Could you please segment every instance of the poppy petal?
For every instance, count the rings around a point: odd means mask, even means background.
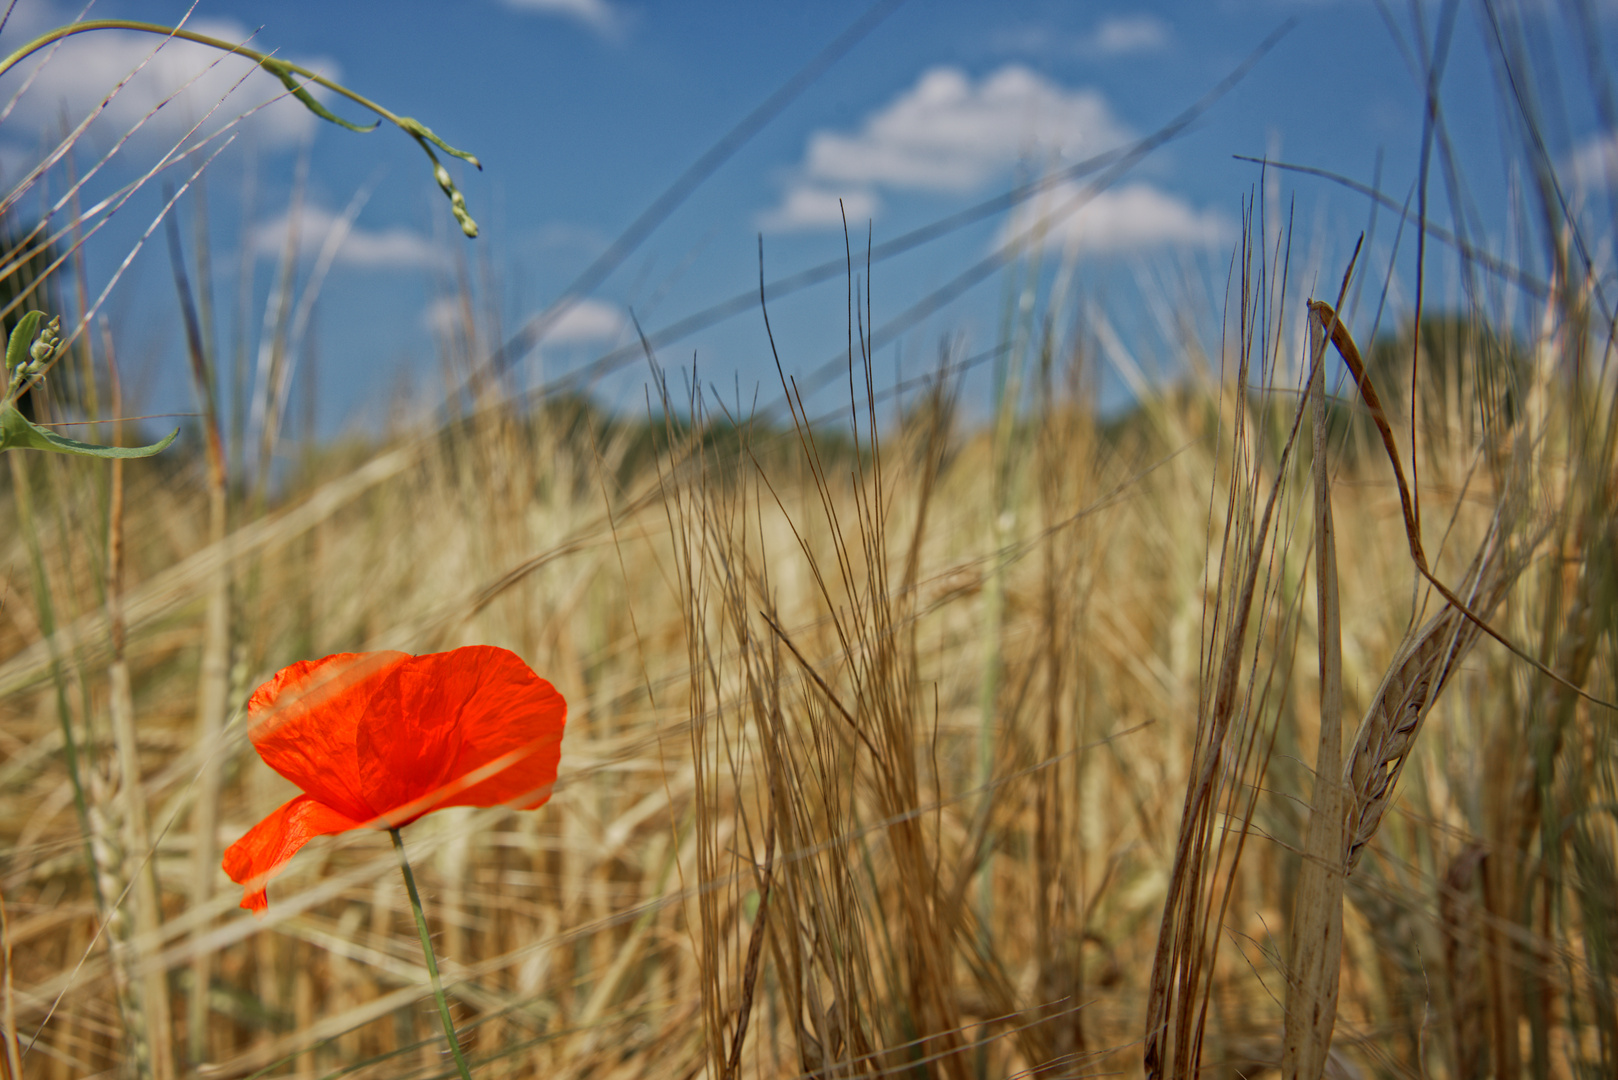
[[[363,822],[375,817],[389,805],[372,801],[365,781],[360,729],[371,722],[398,726],[397,706],[382,692],[393,672],[412,657],[398,651],[358,654],[340,654],[290,665],[256,690],[249,701],[250,737],[263,760],[284,777],[331,808]]]
[[[224,852],[223,868],[232,880],[244,886],[243,908],[261,913],[267,908],[266,884],[300,848],[317,836],[331,835],[362,827],[365,823],[336,810],[307,795],[301,795],[284,804],[252,828]]]
[[[536,675],[514,653],[486,647],[481,658],[482,678],[477,694],[461,714],[462,747],[452,775],[463,778],[493,765],[499,770],[449,798],[445,805],[491,806],[510,803],[521,809],[534,809],[548,800],[557,775],[562,737],[567,717],[567,701],[550,683]]]
[[[378,812],[401,808],[406,812],[389,823],[401,825],[435,808],[452,805],[488,806],[520,801],[525,809],[543,804],[555,779],[567,706],[559,693],[509,650],[488,646],[473,646],[411,658],[389,671],[356,735],[365,793]]]
[[[369,710],[356,732],[361,787],[378,812],[395,810],[438,790],[452,775],[461,744],[460,713],[479,689],[464,648],[409,658],[390,671],[378,687]],[[397,819],[390,817],[390,824],[401,825],[420,815],[416,813]]]

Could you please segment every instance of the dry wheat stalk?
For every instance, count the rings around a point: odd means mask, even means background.
[[[1310,312],[1311,355],[1310,402],[1312,407],[1315,532],[1315,561],[1319,644],[1320,720],[1313,800],[1291,927],[1282,1064],[1283,1080],[1314,1079],[1324,1075],[1335,1023],[1342,947],[1344,869],[1340,858],[1345,836],[1345,792],[1341,782],[1342,676],[1340,605],[1334,524],[1331,511],[1331,480],[1328,466],[1324,363],[1328,329],[1318,309]]]
[[[1314,1080],[1324,1074],[1335,1018],[1342,936],[1343,883],[1382,822],[1420,726],[1462,658],[1475,643],[1513,576],[1507,569],[1497,518],[1467,573],[1461,597],[1451,593],[1428,574],[1413,508],[1387,420],[1353,343],[1331,307],[1317,301],[1310,305],[1312,356],[1310,388],[1315,424],[1316,569],[1320,611],[1321,726],[1314,798],[1292,926],[1282,1070],[1285,1080]],[[1340,758],[1341,663],[1329,475],[1326,464],[1323,364],[1328,339],[1338,345],[1381,432],[1399,484],[1410,548],[1418,567],[1442,594],[1447,605],[1401,646],[1363,717],[1345,765]]]
[[[1488,850],[1480,843],[1470,843],[1450,861],[1439,897],[1439,919],[1444,937],[1444,970],[1448,985],[1448,1015],[1456,1080],[1481,1080],[1490,1072],[1487,1035],[1487,993],[1482,971],[1478,921],[1482,913],[1471,893]]]
[[[1393,660],[1359,728],[1343,774],[1353,798],[1344,854],[1344,870],[1351,874],[1386,813],[1402,769],[1422,723],[1446,683],[1482,632],[1487,632],[1515,654],[1544,671],[1544,667],[1485,623],[1516,575],[1507,567],[1498,529],[1499,519],[1472,563],[1458,596],[1431,574],[1421,540],[1420,526],[1387,416],[1351,335],[1329,304],[1311,300],[1309,307],[1349,368],[1381,437],[1398,485],[1411,556],[1421,574],[1446,600],[1446,607],[1406,641]]]
[[[125,542],[123,460],[111,461],[106,606],[110,649],[108,709],[116,752],[117,810],[121,828],[118,839],[124,856],[123,876],[133,884],[128,901],[132,910],[133,936],[127,943],[131,965],[141,969],[138,986],[132,988],[143,1030],[134,1033],[144,1073],[158,1080],[172,1080],[175,1074],[171,1041],[171,1017],[164,971],[143,962],[159,938],[162,914],[148,810],[142,782],[130,672],[126,657],[126,631],[123,608]],[[101,327],[113,416],[122,417],[121,387],[111,333],[104,319]],[[114,441],[122,443],[123,423],[114,421]]]

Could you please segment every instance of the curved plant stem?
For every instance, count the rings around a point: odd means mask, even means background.
[[[411,869],[408,862],[399,828],[390,828],[389,832],[398,857],[425,957],[427,969],[446,1037],[462,1080],[471,1080],[470,1068],[460,1046],[441,981],[423,908]]]
[[[6,73],[28,56],[60,40],[82,33],[104,30],[122,30],[152,33],[205,45],[225,52],[238,54],[261,65],[270,62],[272,73],[284,69],[341,95],[408,131],[405,120],[379,104],[302,66],[273,58],[266,54],[237,43],[183,29],[130,20],[92,20],[59,27],[29,42],[0,61],[0,76]]]
[[[310,94],[306,85],[313,83],[342,96],[400,128],[417,142],[431,161],[437,182],[451,202],[452,210],[465,235],[475,238],[479,229],[466,210],[464,199],[447,171],[442,167],[433,146],[482,170],[482,165],[474,155],[453,147],[415,118],[402,116],[332,80],[302,66],[240,44],[185,29],[132,20],[112,19],[77,22],[56,28],[32,40],[0,60],[0,77],[33,53],[68,37],[88,32],[117,30],[149,33],[191,42],[247,58],[280,80],[292,95],[320,118],[360,133],[371,131],[377,125],[360,126],[335,115]]]

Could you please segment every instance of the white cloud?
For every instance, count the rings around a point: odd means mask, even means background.
[[[573,19],[608,37],[616,36],[622,31],[625,21],[623,14],[606,0],[504,0],[505,5],[515,10]]]
[[[7,36],[16,35],[7,45],[8,50],[79,18],[98,18],[107,17],[108,13],[86,14],[83,3],[72,6],[62,0],[17,0],[14,6],[8,1],[6,7],[10,7],[10,13],[4,24],[4,31]]]
[[[1050,225],[1044,237],[1046,243],[1091,254],[1109,254],[1162,246],[1216,246],[1228,242],[1235,230],[1224,217],[1212,211],[1198,211],[1184,201],[1147,184],[1134,184],[1097,193],[1076,211]],[[1072,183],[1060,183],[1040,195],[1002,228],[995,242],[998,247],[1027,229],[1043,216],[1061,212],[1070,202],[1081,197],[1083,189]]]
[[[976,83],[958,69],[944,67],[926,71],[913,88],[868,118],[857,135],[820,132],[811,137],[805,169],[811,179],[884,184],[897,187],[955,192],[974,190],[1025,154],[1087,155],[1122,143],[1127,135],[1100,94],[1086,90],[1069,91],[1020,65],[1008,65]]]
[[[1566,171],[1575,188],[1585,193],[1597,192],[1618,184],[1618,131],[1611,131],[1591,138],[1579,146],[1571,156]]]
[[[766,231],[792,231],[806,229],[841,228],[846,219],[851,228],[874,217],[878,207],[877,197],[868,190],[853,189],[843,193],[815,186],[799,185],[788,190],[781,206],[759,217],[759,227]]]
[[[376,269],[418,267],[432,264],[442,253],[424,236],[407,228],[396,226],[373,231],[353,224],[349,229],[336,253],[337,264]],[[317,254],[332,231],[343,226],[339,216],[321,207],[305,205],[300,212],[298,227],[300,256],[308,257]],[[255,254],[264,258],[278,258],[286,246],[290,220],[289,213],[255,226],[250,235],[250,245]]]
[[[1084,50],[1098,55],[1111,56],[1131,55],[1161,50],[1168,45],[1170,34],[1169,25],[1163,20],[1151,15],[1110,16],[1102,21],[1092,35],[1085,39],[1083,46]]]
[[[876,189],[960,194],[978,190],[1024,158],[1044,166],[1097,153],[1125,142],[1130,135],[1101,94],[1090,90],[1065,88],[1020,65],[1007,65],[975,82],[958,68],[938,67],[925,72],[913,86],[867,117],[856,133],[820,131],[811,135],[805,156],[779,207],[762,218],[782,226],[840,225],[842,216],[835,214],[835,196],[859,203],[867,213],[877,208]]]
[[[114,97],[90,131],[104,140],[122,135],[144,121],[138,138],[172,146],[198,121],[213,111],[203,131],[213,131],[258,105],[273,101],[244,122],[264,144],[283,145],[299,140],[320,121],[289,94],[279,80],[247,60],[203,45],[134,31],[96,31],[77,35],[27,60],[5,78],[0,96],[9,100],[32,75],[32,80],[6,124],[12,135],[20,125],[55,139],[64,114],[72,125],[90,113],[131,70],[141,69]],[[264,41],[248,41],[251,32],[235,21],[197,18],[186,24],[188,30],[264,50],[269,47]],[[329,59],[285,57],[336,80],[340,75],[337,65]],[[32,74],[38,60],[48,56],[37,75]],[[357,114],[353,120],[367,122],[373,118]]]
[[[1060,58],[1080,57],[1091,60],[1139,55],[1163,51],[1169,47],[1173,39],[1172,26],[1165,20],[1152,14],[1130,14],[1105,17],[1088,32],[1075,32],[1054,24],[1025,24],[1005,27],[992,33],[988,42],[990,49],[1002,53]]]
[[[422,317],[422,326],[434,334],[443,337],[450,337],[456,334],[461,327],[465,313],[461,302],[457,297],[449,296],[439,298],[431,302],[424,311]]]
[[[598,300],[583,298],[570,305],[546,333],[543,344],[551,346],[565,346],[612,341],[618,338],[629,325],[628,319],[617,307]]]
[[[615,342],[630,326],[629,320],[619,308],[601,301],[585,298],[574,302],[549,329],[541,342],[540,351],[562,349],[574,346]],[[461,300],[453,296],[439,298],[429,304],[422,317],[422,326],[437,335],[450,336],[460,333],[465,315]]]

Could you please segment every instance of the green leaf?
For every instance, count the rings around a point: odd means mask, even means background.
[[[101,458],[138,458],[152,456],[169,446],[178,435],[178,429],[157,443],[140,447],[109,447],[86,443],[60,435],[32,423],[10,403],[0,406],[0,450],[23,448]],[[8,343],[8,357],[12,349]]]
[[[259,62],[264,69],[277,76],[286,88],[313,113],[323,119],[358,133],[367,133],[373,130],[380,124],[380,119],[367,126],[355,124],[340,117],[322,105],[306,88],[306,80],[295,74],[290,63],[266,57]]]
[[[41,311],[30,311],[21,318],[11,334],[6,347],[5,360],[7,372],[14,371],[19,366],[31,360],[29,351],[39,325],[44,316]]]

